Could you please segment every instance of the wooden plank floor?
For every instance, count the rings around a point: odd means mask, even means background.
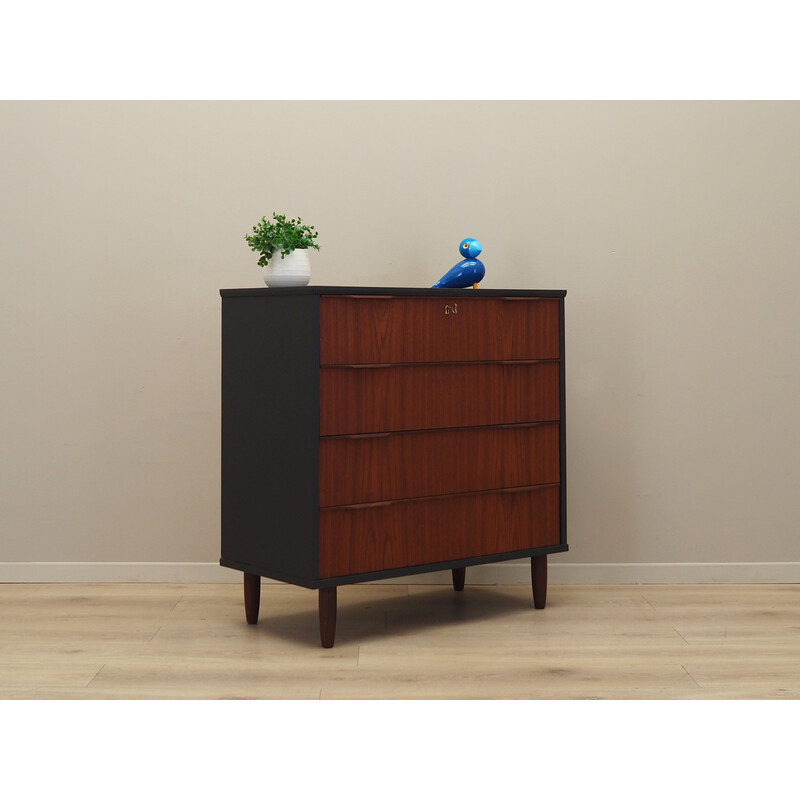
[[[189,698],[340,699],[743,699],[800,698],[800,585],[704,585],[550,586],[546,610],[533,610],[529,586],[467,586],[462,594],[440,585],[387,584],[340,586],[336,644],[331,650],[319,647],[316,592],[293,586],[264,584],[259,625],[245,623],[240,584],[0,584],[0,699],[174,699]]]

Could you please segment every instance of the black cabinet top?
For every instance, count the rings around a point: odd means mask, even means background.
[[[220,289],[221,297],[256,297],[298,295],[336,295],[413,296],[458,296],[462,294],[466,297],[495,296],[518,296],[548,298],[559,298],[567,296],[566,290],[493,289],[442,289],[420,288],[379,287],[326,286],[305,286],[301,287]]]

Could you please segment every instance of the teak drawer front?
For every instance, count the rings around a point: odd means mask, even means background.
[[[560,414],[559,391],[560,364],[556,361],[504,364],[457,364],[347,368],[324,368],[320,370],[320,432],[321,436],[407,430],[490,425],[558,420]]]
[[[357,574],[522,550],[559,544],[559,486],[546,486],[532,489],[432,498],[415,501],[400,501],[375,507],[320,510],[319,578]]]
[[[400,363],[529,359],[559,359],[559,301],[555,299],[510,297],[506,298],[470,298],[468,294],[443,294],[439,297],[382,297],[322,296],[320,307],[320,361],[321,365]]]
[[[548,423],[508,427],[476,428],[324,438],[320,442],[320,505],[324,507],[544,484],[559,483],[559,423]]]

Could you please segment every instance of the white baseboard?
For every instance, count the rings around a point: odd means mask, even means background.
[[[555,585],[581,585],[711,583],[800,583],[800,562],[704,563],[639,563],[559,564],[556,559],[550,559],[548,565],[549,583]],[[113,582],[200,583],[238,583],[242,577],[238,571],[222,567],[213,562],[0,562],[0,583],[90,583]],[[500,586],[530,583],[530,562],[526,559],[471,567],[467,571],[467,583]],[[383,582],[406,584],[448,584],[451,580],[450,571],[445,571],[394,578]]]

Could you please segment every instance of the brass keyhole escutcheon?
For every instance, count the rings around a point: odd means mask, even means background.
[[[458,314],[457,304],[455,303],[452,305],[445,305],[444,310],[445,315],[454,314]]]

